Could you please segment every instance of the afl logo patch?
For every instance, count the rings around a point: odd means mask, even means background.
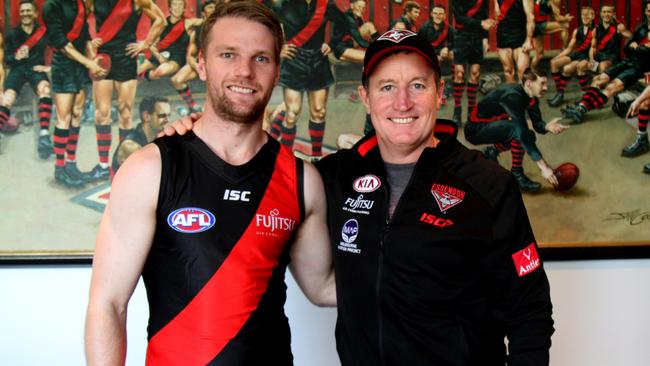
[[[215,216],[210,212],[204,209],[192,207],[187,207],[185,208],[181,208],[174,211],[168,215],[167,222],[170,227],[176,231],[183,233],[197,233],[205,231],[211,228],[215,223]]]
[[[345,243],[352,243],[357,238],[359,231],[359,225],[356,219],[350,219],[344,223],[341,233],[342,239]]]
[[[353,185],[354,191],[361,193],[368,193],[372,192],[376,190],[381,186],[381,182],[379,178],[374,175],[369,174],[358,178],[354,180]]]

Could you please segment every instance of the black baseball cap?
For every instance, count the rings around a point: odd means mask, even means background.
[[[407,51],[416,52],[431,64],[431,65],[439,78],[441,74],[437,56],[433,47],[425,38],[414,32],[402,29],[400,30],[389,30],[374,40],[369,46],[366,51],[364,59],[362,75],[362,83],[365,84],[368,78],[381,60],[388,56],[401,51]]]

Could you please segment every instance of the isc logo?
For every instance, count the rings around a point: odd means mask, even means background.
[[[210,229],[215,223],[215,216],[210,212],[200,208],[189,207],[185,208],[181,208],[174,211],[168,215],[167,222],[170,227],[179,232],[186,233],[198,233]]]
[[[376,190],[381,186],[381,182],[379,178],[373,175],[369,174],[358,178],[353,182],[353,187],[355,191],[362,193],[367,193],[372,192]]]
[[[420,219],[421,222],[439,227],[443,227],[450,226],[454,224],[451,220],[437,217],[431,214],[425,213],[423,213]]]
[[[250,201],[249,196],[251,193],[250,191],[243,191],[226,189],[224,192],[223,198],[224,200],[249,202]]]

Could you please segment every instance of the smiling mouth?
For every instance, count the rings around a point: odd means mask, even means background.
[[[254,94],[255,92],[255,90],[254,89],[238,86],[229,86],[228,89],[236,93],[243,94]]]
[[[397,124],[407,124],[411,123],[416,120],[416,117],[392,117],[394,118],[389,118],[390,121]]]

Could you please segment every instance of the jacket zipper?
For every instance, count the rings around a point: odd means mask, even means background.
[[[378,266],[376,284],[375,288],[376,292],[376,301],[377,309],[379,358],[382,365],[385,365],[385,354],[383,338],[383,319],[380,296],[381,284],[381,278],[383,270],[384,251],[384,247],[386,243],[386,237],[390,230],[391,221],[400,205],[404,195],[411,185],[415,175],[416,164],[412,172],[408,182],[397,203],[393,212],[393,217],[389,216],[390,202],[390,191],[387,178],[385,180],[385,184],[382,185],[385,192],[387,209],[385,219],[385,224],[382,230],[382,234],[379,245]]]

